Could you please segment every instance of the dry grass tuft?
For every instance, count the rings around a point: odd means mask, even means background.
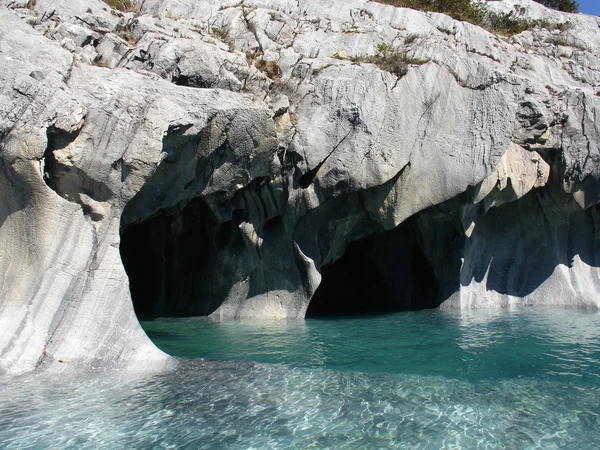
[[[107,5],[116,10],[126,13],[131,12],[135,13],[139,13],[141,8],[135,1],[131,0],[103,0]]]
[[[407,74],[410,65],[421,65],[429,62],[429,60],[423,59],[418,59],[409,57],[404,53],[397,49],[386,44],[379,44],[376,55],[371,55],[355,57],[350,58],[351,61],[359,63],[369,63],[374,64],[383,70],[393,74],[400,78]]]
[[[281,78],[281,70],[279,66],[276,62],[272,61],[266,61],[261,58],[256,58],[254,61],[255,66],[258,70],[262,72],[269,78],[273,80],[277,80]]]

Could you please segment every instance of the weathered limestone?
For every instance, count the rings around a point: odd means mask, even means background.
[[[508,39],[440,14],[424,13],[360,0],[305,2],[279,0],[231,2],[146,0],[140,15],[116,13],[97,0],[37,1],[32,11],[22,1],[0,6],[0,330],[0,371],[16,373],[42,367],[53,369],[96,365],[161,366],[170,362],[144,335],[134,313],[152,315],[211,315],[216,318],[303,318],[328,266],[333,267],[351,243],[357,243],[347,254],[370,262],[388,309],[431,307],[453,308],[540,305],[599,308],[598,203],[600,197],[600,96],[600,35],[598,18],[554,12],[528,0],[491,1],[490,8],[505,12],[518,5],[521,15],[564,26],[533,29]],[[408,65],[400,77],[371,64],[354,62],[383,48],[404,54]]]

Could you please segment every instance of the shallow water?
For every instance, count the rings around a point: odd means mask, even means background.
[[[217,449],[344,448],[541,448],[600,449],[600,315],[569,311],[522,310],[452,314],[428,311],[362,319],[310,320],[303,323],[230,322],[214,323],[204,320],[162,320],[144,324],[159,345],[179,355],[261,360],[271,363],[190,361],[176,372],[145,376],[113,373],[51,376],[42,374],[0,379],[0,448],[213,448]]]
[[[519,309],[515,310],[448,312],[429,310],[368,317],[330,319],[308,319],[304,321],[236,321],[216,322],[206,318],[164,319],[142,322],[143,327],[154,342],[168,354],[187,358],[203,358],[217,360],[240,360],[291,365],[295,367],[432,376],[473,381],[496,379],[531,378],[559,382],[581,382],[600,383],[600,315],[566,310]]]

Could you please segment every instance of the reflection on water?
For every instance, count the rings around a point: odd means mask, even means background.
[[[215,360],[241,360],[289,364],[296,367],[321,368],[350,371],[429,375],[472,380],[525,377],[553,380],[560,375],[565,382],[585,378],[596,382],[600,376],[600,315],[568,310],[520,309],[516,310],[477,310],[460,312],[420,311],[359,318],[311,319],[304,321],[235,321],[216,322],[205,318],[177,319],[163,319],[142,323],[148,334],[159,347],[173,355],[189,358],[203,358]]]
[[[106,373],[61,375],[37,374],[13,378],[0,377],[0,449],[73,448],[306,449],[397,449],[484,448],[600,449],[599,315],[567,311],[528,311],[454,314],[431,311],[365,319],[264,323],[255,322],[155,321],[149,334],[182,352],[228,357],[263,358],[280,363],[224,362],[197,360],[183,361],[178,371],[155,374]],[[199,331],[186,337],[190,323]]]

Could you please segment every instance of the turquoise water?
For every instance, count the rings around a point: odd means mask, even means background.
[[[203,358],[215,360],[240,360],[283,364],[305,368],[319,368],[344,371],[375,372],[432,376],[472,381],[524,378],[557,382],[581,382],[600,383],[600,315],[566,310],[523,310],[448,312],[430,310],[366,317],[331,319],[308,319],[304,321],[233,321],[217,322],[206,318],[164,319],[142,322],[144,329],[159,348],[172,355],[187,358]]]
[[[560,449],[600,449],[600,315],[570,311],[523,310],[453,314],[429,311],[356,319],[276,323],[236,322],[217,323],[197,319],[161,320],[143,324],[162,348],[180,355],[265,362],[185,360],[177,371],[155,374],[104,373],[52,376],[45,373],[14,378],[0,377],[0,449],[74,448],[339,449],[453,448]]]

